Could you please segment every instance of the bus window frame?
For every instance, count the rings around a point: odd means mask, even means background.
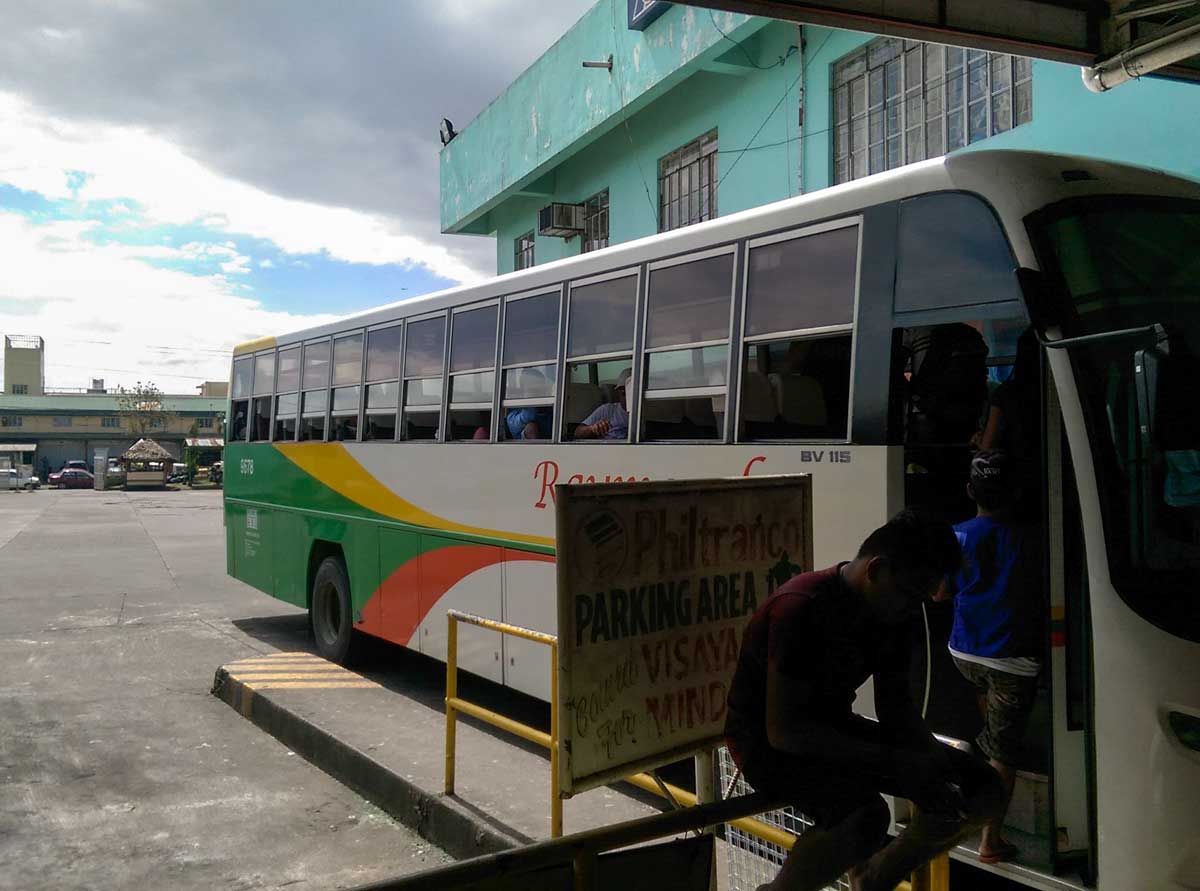
[[[550,436],[544,439],[533,441],[543,444],[556,444],[560,442],[559,425],[555,419],[561,417],[559,409],[565,329],[564,282],[557,285],[534,289],[503,296],[499,312],[499,330],[496,361],[497,375],[494,413],[495,419],[493,441],[504,443],[521,442],[526,441],[501,435],[506,429],[505,415],[507,406],[518,407],[551,407],[552,417]],[[539,297],[556,297],[558,302],[555,332],[555,355],[546,360],[503,364],[505,341],[508,332],[507,308],[512,303]],[[541,367],[552,364],[556,376],[553,396],[549,399],[539,397],[511,400],[506,400],[504,383],[507,370],[530,367]]]
[[[275,347],[265,350],[261,350],[249,355],[252,359],[251,392],[247,414],[247,442],[255,443],[260,442],[271,442],[274,432],[276,389],[275,382],[278,370],[278,351]],[[272,362],[272,378],[270,390],[265,393],[257,393],[257,366],[259,359],[270,355]],[[261,438],[254,436],[254,426],[256,419],[255,406],[258,400],[264,398],[268,399],[267,435]]]
[[[495,409],[497,388],[497,353],[500,343],[502,307],[503,299],[499,296],[460,306],[450,308],[448,330],[446,338],[446,356],[443,366],[443,389],[442,442],[471,442],[479,445],[484,440],[450,439],[450,410],[489,411],[489,436],[487,442],[494,442],[496,438],[496,413]],[[456,316],[494,306],[496,311],[493,335],[492,365],[451,371],[450,365],[453,354],[454,320]],[[456,377],[486,373],[490,372],[493,376],[491,397],[487,402],[453,403],[453,384]]]
[[[730,363],[735,331],[739,323],[741,314],[739,305],[743,296],[739,291],[739,265],[742,261],[743,240],[644,263],[644,293],[640,291],[641,302],[638,329],[643,344],[638,361],[637,387],[638,429],[632,435],[637,443],[686,445],[709,444],[725,444],[729,442],[729,391],[731,374]],[[650,347],[645,345],[650,317],[650,288],[654,271],[700,261],[727,254],[732,256],[728,319],[725,339],[679,343]],[[674,439],[646,439],[641,423],[645,401],[694,398],[713,398],[724,397],[726,408],[715,439],[678,440]],[[727,348],[724,384],[653,390],[654,396],[650,396],[648,386],[650,356],[656,353],[678,352],[722,345]]]
[[[253,393],[254,353],[249,353],[239,356],[234,356],[231,361],[229,398],[228,426],[231,432],[236,412],[237,403],[246,402],[246,427],[241,438],[236,440],[230,438],[230,441],[249,442],[250,424],[250,415],[252,407]],[[247,392],[235,396],[235,385],[237,378],[237,368],[239,362],[247,362],[250,370],[250,375],[247,386]]]
[[[439,444],[444,442],[448,395],[446,383],[449,360],[450,336],[449,325],[450,309],[443,309],[403,318],[403,323],[405,328],[401,353],[399,406],[396,437],[398,441],[410,444]],[[402,434],[406,423],[407,411],[407,386],[409,381],[433,379],[433,375],[416,375],[411,377],[406,375],[405,363],[407,359],[407,338],[412,325],[434,319],[441,319],[443,326],[443,346],[441,368],[437,377],[441,380],[440,400],[438,404],[439,417],[438,424],[434,439],[429,440],[404,438]],[[425,411],[417,414],[429,414]]]
[[[643,262],[583,278],[568,280],[564,285],[564,306],[560,323],[563,330],[560,348],[559,379],[562,383],[560,397],[564,409],[567,386],[567,367],[573,364],[602,361],[629,357],[631,377],[626,386],[626,393],[639,386],[641,377],[638,366],[644,328],[639,322],[644,308],[647,263]],[[635,297],[630,350],[611,351],[591,354],[569,355],[569,346],[571,306],[571,293],[575,289],[632,276],[635,277],[634,286]],[[624,440],[596,439],[583,440],[589,444],[616,445],[623,443],[630,444],[638,442],[635,425],[638,417],[638,401],[634,398],[627,409],[629,417],[629,432]],[[556,423],[555,442],[579,442],[580,440],[562,438],[566,423],[564,411],[560,410]]]
[[[324,427],[322,439],[318,440],[302,440],[325,442],[329,441],[330,423],[331,386],[333,362],[333,335],[329,335],[322,337],[309,339],[303,342],[302,347],[300,373],[300,388],[299,411],[297,423],[297,441],[302,441],[300,435],[304,417],[315,417],[314,413],[307,416],[304,411],[304,394],[308,392],[315,392],[324,389],[325,393]],[[309,347],[322,343],[328,344],[326,378],[323,387],[304,388],[305,361]]]
[[[282,344],[276,348],[275,369],[271,407],[271,426],[269,442],[295,442],[299,434],[299,421],[301,404],[303,361],[303,346],[301,342]],[[278,397],[295,393],[297,405],[295,415],[293,419],[297,425],[292,440],[281,440],[276,438],[276,426],[278,419]],[[280,373],[280,357],[282,353],[293,349],[297,351],[296,390],[279,391]]]
[[[344,441],[359,442],[362,436],[363,407],[365,396],[365,385],[364,380],[367,349],[367,330],[363,328],[345,330],[333,335],[330,352],[330,387],[327,406],[326,441]],[[359,368],[356,383],[337,383],[335,374],[336,364],[335,360],[337,343],[357,336],[361,340]],[[352,416],[356,416],[356,435],[354,440],[331,440],[333,429],[333,419]],[[356,386],[358,390],[357,407],[352,410],[334,410],[334,391]]]
[[[863,250],[866,225],[863,212],[848,215],[745,240],[741,276],[741,316],[736,356],[731,355],[731,361],[737,362],[739,371],[733,423],[730,439],[734,443],[766,446],[804,444],[849,444],[853,442],[855,398],[859,343],[859,318],[863,277]],[[742,409],[741,378],[745,371],[743,356],[747,345],[787,339],[819,339],[848,333],[851,338],[847,407],[847,424],[844,438],[824,439],[745,439],[741,434]],[[854,284],[849,323],[795,328],[752,335],[746,333],[750,297],[749,286],[750,252],[755,248],[822,234],[850,227],[857,227],[857,239]]]
[[[360,433],[359,442],[398,442],[400,433],[400,414],[404,395],[403,376],[405,352],[406,327],[406,319],[400,319],[369,326],[365,329],[365,343],[363,354],[362,408],[359,425]],[[367,418],[372,415],[384,415],[384,412],[368,413],[368,388],[374,384],[393,383],[397,383],[397,404],[393,416],[393,436],[391,440],[383,439],[365,439]],[[399,378],[381,378],[377,380],[368,380],[367,368],[370,349],[370,336],[372,332],[386,330],[395,328],[400,329],[400,342],[397,355],[398,361],[397,370]]]

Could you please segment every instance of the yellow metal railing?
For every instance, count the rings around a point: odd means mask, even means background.
[[[455,772],[456,727],[458,713],[465,714],[550,750],[551,838],[561,838],[563,828],[562,801],[557,792],[559,745],[558,711],[557,636],[454,610],[448,610],[448,635],[446,701],[445,794],[454,794]],[[549,734],[459,697],[457,689],[457,643],[459,622],[547,645],[550,650],[551,699],[551,726]],[[895,891],[949,891],[949,857],[944,853],[914,872],[911,883],[902,881]],[[678,806],[693,807],[700,803],[695,794],[644,772],[625,777],[624,781],[653,794],[670,799]],[[742,817],[728,821],[729,825],[789,851],[797,839],[793,833],[753,817]]]
[[[558,742],[557,636],[449,609],[446,696],[445,794],[454,794],[456,730],[457,714],[463,713],[550,750],[551,762],[550,804],[551,808],[551,838],[562,836],[562,800],[557,793],[559,747]],[[547,645],[550,651],[551,699],[551,727],[548,734],[457,696],[457,630],[461,622]]]

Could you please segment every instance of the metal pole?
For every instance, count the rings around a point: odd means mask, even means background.
[[[552,642],[549,646],[551,669],[551,717],[550,738],[551,782],[550,786],[551,800],[551,838],[560,838],[563,830],[563,802],[558,792],[559,786],[559,709],[557,644]]]
[[[712,749],[695,754],[694,760],[696,800],[698,804],[707,804],[717,801],[714,779],[714,753]],[[715,834],[716,828],[711,826],[704,830],[710,834]]]
[[[574,891],[594,891],[597,886],[597,860],[595,854],[590,852],[582,852],[575,857],[573,862],[574,868]]]
[[[444,792],[448,795],[454,794],[455,772],[456,710],[451,703],[457,698],[457,621],[453,615],[448,615],[448,635],[446,693],[445,779]]]

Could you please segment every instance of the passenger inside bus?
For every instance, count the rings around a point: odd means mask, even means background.
[[[505,371],[505,422],[503,434],[510,440],[532,441],[549,439],[553,429],[553,384],[540,367],[524,367]],[[528,404],[531,399],[551,399],[547,404]],[[509,405],[506,400],[521,400],[517,405]]]
[[[890,441],[903,447],[905,505],[957,525],[977,515],[977,506],[966,493],[972,459],[993,420],[991,441],[1010,443],[1020,450],[1040,457],[1043,447],[1043,384],[1036,340],[1018,356],[1018,341],[1029,326],[1026,319],[981,319],[897,329],[894,339]],[[929,603],[912,631],[921,652],[913,652],[912,695],[924,699],[926,719],[936,732],[969,745],[980,734],[981,718],[975,686],[959,672],[949,651],[955,620],[952,601]],[[1033,828],[1050,817],[1044,812],[1051,757],[1051,717],[1048,675],[1044,672],[1037,680],[1033,704],[1021,738],[1005,753],[1022,779],[1004,835],[1021,847],[1020,862],[1048,864],[1053,856],[1042,832]],[[1035,580],[1041,614],[1049,610],[1045,570],[1048,546],[1040,529],[1046,489],[1045,468],[1039,460],[1018,463],[1025,480],[1018,514],[1035,546],[1021,558]],[[1079,681],[1067,679],[1068,695],[1073,701],[1079,694]],[[1044,623],[1038,624],[1039,656],[1045,658]],[[1015,410],[1006,420],[991,411],[992,404]],[[1079,607],[1067,603],[1067,621],[1073,621]],[[983,845],[984,854],[995,854],[1002,845]],[[928,658],[924,650],[928,627]],[[1011,380],[1002,396],[998,390]]]
[[[963,567],[944,590],[954,601],[954,621],[947,648],[958,671],[975,689],[984,726],[975,739],[976,750],[987,759],[1005,784],[1004,811],[984,825],[979,851],[980,861],[990,863],[1013,859],[1019,850],[1003,838],[1001,830],[1014,787],[1021,743],[1036,696],[1041,664],[1044,607],[1034,529],[1015,518],[1022,483],[1019,463],[1002,451],[978,451],[972,459],[967,490],[977,506],[976,516],[953,527],[963,552]]]
[[[626,367],[618,375],[609,395],[598,405],[571,430],[571,435],[576,439],[627,440],[628,434],[627,385],[632,375],[631,368]],[[603,363],[587,363],[593,365],[598,365]]]

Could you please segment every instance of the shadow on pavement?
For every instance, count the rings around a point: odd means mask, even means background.
[[[446,668],[444,663],[407,648],[360,634],[353,662],[348,667],[393,692],[436,711],[444,711]],[[550,708],[548,703],[465,671],[459,670],[459,697],[545,732],[550,731]],[[246,634],[280,650],[316,653],[306,614],[235,619],[232,623]],[[549,759],[549,753],[542,747],[461,714],[458,720],[510,745]],[[659,772],[666,781],[689,790],[695,789],[691,759],[663,767]],[[622,793],[661,807],[661,799],[627,785],[621,785]]]

